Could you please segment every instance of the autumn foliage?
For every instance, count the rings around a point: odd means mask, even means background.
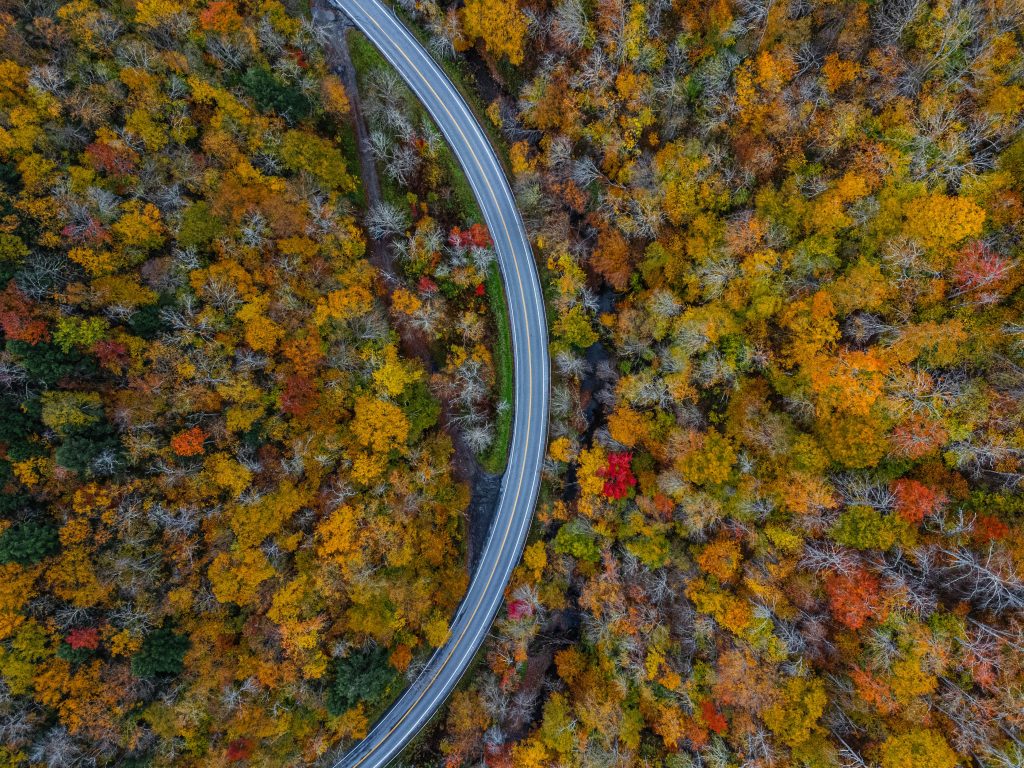
[[[506,159],[548,300],[551,364],[549,448],[534,525],[478,665],[406,761],[422,766],[611,767],[1004,768],[1022,762],[1024,391],[1024,163],[1021,11],[1013,2],[866,2],[421,0],[401,7],[467,92],[487,96],[478,112]],[[451,464],[500,453],[511,416],[496,315],[502,300],[493,246],[455,159],[414,97],[356,34],[349,38],[360,91],[349,93],[323,51],[339,37],[310,23],[294,0],[66,0],[0,4],[0,610],[0,765],[307,766],[349,747],[441,642],[468,577],[461,535],[469,495]],[[360,148],[378,165],[379,191],[354,176]],[[369,146],[357,146],[354,115],[365,117]]]
[[[596,472],[598,476],[604,479],[602,491],[607,498],[615,500],[624,498],[629,492],[632,487],[636,485],[636,479],[630,467],[631,454],[627,453],[610,453],[607,458],[607,464]]]
[[[301,765],[365,733],[373,713],[402,688],[404,671],[433,651],[467,582],[459,521],[469,495],[452,475],[453,438],[437,424],[441,407],[421,358],[406,352],[379,273],[367,258],[366,207],[347,147],[356,141],[345,88],[328,70],[322,36],[297,3],[68,0],[51,5],[0,2],[0,579],[0,766]],[[486,230],[445,208],[439,227],[465,226],[456,251],[468,260],[490,245]],[[459,299],[485,280],[477,268],[464,270]],[[486,301],[478,300],[477,343],[487,340]],[[423,194],[445,181],[431,175],[417,187]],[[480,400],[491,403],[489,383],[481,377]]]
[[[1006,766],[1020,763],[1020,645],[1024,595],[1021,485],[1024,480],[1021,244],[1024,240],[1024,91],[1018,81],[1024,48],[1016,6],[954,2],[560,2],[512,4],[529,20],[522,36],[508,5],[426,1],[412,12],[434,44],[479,73],[490,122],[508,137],[512,181],[545,278],[554,369],[546,485],[527,553],[507,593],[516,615],[501,615],[487,649],[488,670],[475,676],[431,753],[454,765],[577,766]],[[519,615],[523,595],[535,596],[533,616]]]
[[[170,447],[175,454],[182,457],[189,457],[198,455],[204,453],[204,442],[207,436],[205,432],[199,427],[193,427],[176,434],[171,438]]]

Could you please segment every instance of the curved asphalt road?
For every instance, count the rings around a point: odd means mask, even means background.
[[[447,698],[479,650],[502,602],[505,588],[521,554],[530,525],[540,483],[540,472],[546,445],[550,370],[545,309],[541,287],[526,232],[504,173],[483,131],[460,94],[417,40],[380,0],[330,0],[335,7],[345,12],[402,76],[432,116],[466,173],[494,243],[509,305],[515,373],[514,422],[509,458],[491,530],[465,597],[454,617],[448,642],[433,654],[425,669],[362,742],[335,764],[333,768],[377,768],[394,759]]]

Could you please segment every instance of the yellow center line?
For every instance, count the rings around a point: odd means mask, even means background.
[[[365,14],[421,79],[447,115],[462,138],[478,169],[497,209],[510,251],[515,254],[515,247],[500,202],[488,178],[484,168],[458,121],[423,73],[412,61],[401,47],[371,14]],[[428,683],[395,724],[370,749],[355,765],[356,768],[368,759],[405,720],[447,666],[472,624],[473,619],[480,609],[480,601],[473,608],[459,637]],[[530,406],[533,399],[532,347],[529,331],[526,335],[527,358],[526,362],[528,377],[526,420],[527,429],[525,434],[529,434],[532,418]],[[522,278],[517,259],[513,258],[524,315],[528,315]],[[525,462],[521,467],[513,503],[518,504],[525,473]],[[490,586],[497,568],[496,561],[482,588],[484,592]],[[513,518],[510,518],[502,539],[501,546],[503,550],[512,527]],[[365,10],[359,0],[350,0],[364,12]]]

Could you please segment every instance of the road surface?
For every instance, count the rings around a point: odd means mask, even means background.
[[[466,173],[493,241],[504,283],[509,309],[515,373],[515,391],[513,429],[508,462],[490,532],[465,597],[453,619],[448,642],[434,653],[424,670],[362,741],[335,764],[333,768],[379,768],[394,759],[445,701],[480,648],[503,601],[504,590],[525,544],[540,484],[540,471],[546,447],[550,370],[545,309],[540,282],[526,232],[504,172],[483,131],[461,95],[409,30],[378,0],[330,0],[335,7],[345,12],[399,73],[428,110]]]

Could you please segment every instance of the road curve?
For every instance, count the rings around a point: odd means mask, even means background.
[[[540,484],[540,472],[546,446],[550,376],[547,327],[543,295],[527,234],[503,170],[483,131],[460,93],[408,29],[378,0],[330,0],[335,7],[345,12],[399,73],[428,110],[464,169],[492,238],[504,283],[509,309],[515,376],[514,418],[508,462],[490,532],[466,594],[453,619],[448,643],[436,650],[423,671],[366,737],[332,768],[379,768],[395,758],[444,702],[474,658],[502,604],[505,587],[519,559],[528,533]]]

